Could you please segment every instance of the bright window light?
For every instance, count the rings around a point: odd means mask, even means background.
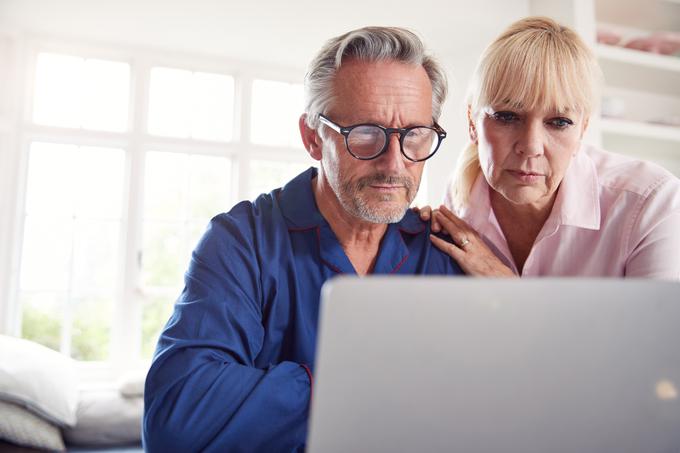
[[[262,193],[270,193],[273,189],[281,187],[302,172],[310,167],[310,163],[278,161],[272,160],[252,160],[250,163],[249,195],[252,200]]]
[[[86,59],[72,56],[48,53],[40,53],[37,59],[33,108],[33,119],[35,123],[51,126],[122,132],[127,129],[129,100],[130,66],[126,63],[93,59]]]
[[[161,330],[167,320],[183,283],[183,277],[192,252],[212,217],[230,209],[232,200],[231,191],[231,160],[225,157],[151,151],[146,153],[142,267],[141,276],[144,297],[142,309],[142,354],[150,358]]]
[[[36,142],[30,146],[20,285],[20,299],[22,303],[22,336],[60,350],[80,360],[103,360],[108,358],[111,314],[116,288],[123,196],[125,152],[120,149],[76,146]]]
[[[426,205],[435,205],[432,207],[437,207],[441,202],[441,200],[430,201],[427,180],[428,180],[427,171],[427,164],[424,169],[422,174],[419,188],[416,196],[411,205],[412,206],[422,207]]]
[[[148,131],[154,135],[220,141],[229,141],[233,137],[234,81],[232,76],[159,67],[154,67],[151,72]]]
[[[251,139],[253,143],[267,145],[302,148],[302,144],[299,131],[298,121],[304,107],[303,85],[267,80],[254,80],[252,88]]]

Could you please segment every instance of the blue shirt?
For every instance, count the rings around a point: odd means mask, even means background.
[[[214,217],[194,252],[185,278],[185,287],[162,334],[146,381],[143,435],[145,448],[150,452],[193,451],[217,452],[256,451],[304,451],[314,363],[321,285],[338,274],[356,274],[353,267],[332,230],[317,208],[312,190],[316,170],[312,168],[299,175],[284,187],[259,197],[253,202],[240,202],[230,212]],[[389,225],[381,242],[373,274],[462,274],[461,270],[451,258],[431,245],[428,226],[409,210],[399,223]]]

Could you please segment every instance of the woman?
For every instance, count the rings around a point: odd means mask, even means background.
[[[680,279],[680,181],[657,165],[622,157],[580,143],[594,105],[600,72],[592,53],[574,32],[548,18],[532,17],[515,22],[485,50],[474,73],[468,97],[469,144],[460,157],[444,206],[432,213],[434,231],[440,228],[451,237],[453,244],[433,236],[433,243],[451,255],[468,274],[490,276],[614,276]],[[424,219],[430,218],[430,209],[420,212]]]

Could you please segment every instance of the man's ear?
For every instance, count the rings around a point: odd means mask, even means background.
[[[467,111],[467,115],[469,130],[469,137],[471,142],[475,144],[479,143],[478,142],[478,137],[475,124],[474,123],[472,116],[471,106],[469,105],[468,104]]]
[[[322,142],[321,138],[316,130],[309,127],[306,121],[307,115],[306,113],[301,115],[299,122],[299,128],[302,140],[305,148],[311,157],[319,162],[322,157]]]

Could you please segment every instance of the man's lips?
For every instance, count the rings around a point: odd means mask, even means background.
[[[384,190],[388,191],[393,190],[402,189],[405,187],[402,185],[389,185],[373,184],[369,186],[377,190]]]

